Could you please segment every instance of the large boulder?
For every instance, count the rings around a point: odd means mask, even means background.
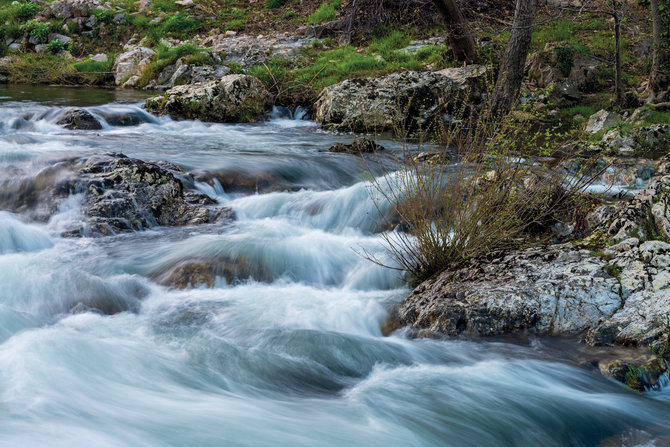
[[[166,66],[161,72],[156,79],[151,82],[147,87],[163,91],[179,85],[183,85],[206,82],[219,79],[230,73],[231,69],[224,65],[215,65],[213,60],[213,65],[206,65],[200,66],[185,63],[182,57],[176,63]]]
[[[490,70],[487,66],[481,65],[469,65],[464,67],[448,68],[435,72],[445,76],[451,80],[459,91],[460,95],[464,96],[467,95],[469,101],[476,101],[480,100],[487,90],[488,82],[490,74]]]
[[[119,55],[116,59],[113,67],[113,71],[115,75],[115,81],[116,85],[123,85],[129,87],[136,86],[143,71],[152,61],[155,54],[154,50],[144,47],[137,47]]]
[[[218,81],[214,81],[174,87],[170,89],[163,95],[152,98],[146,101],[146,109],[152,112],[160,114],[168,114],[175,118],[199,119],[203,121],[218,122],[241,122],[253,120],[254,116],[263,113],[271,102],[271,96],[260,80],[252,76],[239,74],[225,76]]]
[[[608,129],[621,122],[622,120],[620,116],[614,112],[610,112],[603,109],[590,116],[587,122],[585,130],[588,133],[594,134]]]
[[[609,218],[600,223],[600,230],[615,241],[621,241],[633,237],[639,237],[645,239],[670,239],[670,219],[667,211],[670,207],[670,175],[659,175],[651,180],[647,188],[628,201],[619,204],[615,211],[610,214]],[[667,168],[662,165],[659,169],[659,174],[667,173]]]
[[[545,88],[553,84],[558,84],[566,81],[581,89],[596,84],[601,67],[597,61],[581,54],[572,48],[567,46],[562,41],[546,44],[544,51],[540,51],[530,55],[526,64],[529,80],[541,88]]]
[[[398,324],[409,326],[420,333],[454,336],[462,334],[479,335],[497,335],[522,331],[529,331],[540,334],[557,334],[583,331],[611,317],[622,304],[619,282],[606,271],[606,261],[591,255],[587,250],[579,250],[567,245],[545,248],[533,248],[474,262],[471,266],[457,271],[446,271],[434,279],[422,283],[404,300],[397,311]]]
[[[316,121],[330,128],[360,131],[390,129],[397,125],[418,126],[429,126],[432,121],[441,117],[457,95],[458,90],[453,80],[445,75],[432,72],[420,72],[409,71],[376,78],[350,79],[328,87],[323,90],[314,106]]]
[[[670,358],[670,246],[667,242],[655,240],[643,242],[636,238],[629,238],[606,250],[605,255],[610,258],[611,270],[615,272],[622,287],[622,295],[624,302],[622,308],[609,318],[589,330],[587,342],[594,345],[599,345],[615,343],[628,345],[649,347],[654,353]]]
[[[61,203],[73,194],[81,194],[82,216],[81,226],[65,229],[64,236],[100,236],[140,230],[154,226],[175,226],[201,224],[232,216],[230,210],[214,207],[215,203],[205,195],[185,188],[185,184],[192,187],[193,179],[178,167],[165,162],[151,163],[126,157],[121,154],[107,154],[65,159],[47,167],[36,174],[15,172],[11,181],[0,185],[0,208],[27,215],[35,220],[47,220],[56,212]]]

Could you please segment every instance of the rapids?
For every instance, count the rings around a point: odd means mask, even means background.
[[[67,155],[117,151],[142,160],[167,160],[188,170],[224,176],[241,172],[269,176],[282,185],[281,190],[230,192],[216,182],[191,185],[236,211],[236,222],[184,228],[152,228],[147,231],[100,238],[62,238],[62,230],[82,219],[79,196],[71,196],[47,222],[31,222],[24,216],[0,210],[0,446],[655,446],[670,445],[670,387],[640,395],[578,364],[548,339],[468,341],[408,338],[402,331],[384,337],[380,328],[389,309],[408,293],[401,276],[361,258],[362,250],[385,259],[367,163],[355,156],[325,152],[333,143],[354,138],[324,131],[301,115],[279,110],[268,122],[236,125],[209,124],[152,117],[141,109],[142,96],[128,91],[0,87],[0,186],[15,181],[16,171],[36,173]],[[214,288],[170,289],[154,281],[158,273],[192,259],[241,267],[229,278],[217,277]],[[54,123],[66,106],[83,106],[103,123],[102,131],[69,131]],[[127,128],[110,124],[118,115],[134,115],[141,124]],[[375,175],[393,164],[387,155],[371,169]]]

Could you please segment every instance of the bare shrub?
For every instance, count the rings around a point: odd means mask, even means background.
[[[595,168],[595,161],[582,159],[568,167],[563,158],[548,157],[559,134],[537,128],[538,116],[521,113],[526,119],[521,119],[516,115],[492,115],[483,110],[466,114],[464,107],[453,114],[461,117],[415,133],[412,139],[406,132],[399,134],[403,147],[397,170],[373,181],[375,196],[395,207],[393,217],[383,216],[397,229],[382,234],[392,259],[416,281],[424,280],[441,271],[461,267],[468,261],[501,250],[507,250],[547,241],[549,227],[559,221],[569,221],[583,214],[583,208],[591,203],[582,191],[603,172],[606,167]],[[374,262],[380,262],[366,254]]]

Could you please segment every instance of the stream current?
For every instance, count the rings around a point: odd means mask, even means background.
[[[389,309],[409,292],[398,272],[378,267],[357,254],[364,250],[383,258],[386,252],[375,224],[378,215],[361,157],[326,152],[336,141],[348,142],[354,137],[326,132],[312,122],[284,114],[263,123],[228,125],[156,118],[143,113],[138,93],[100,90],[0,87],[0,184],[11,182],[16,167],[34,173],[63,157],[81,154],[117,152],[147,161],[164,160],[199,173],[250,172],[280,180],[286,190],[230,192],[216,184],[196,183],[197,187],[237,213],[235,222],[179,228],[151,228],[145,231],[100,238],[61,238],[63,230],[83,219],[78,196],[66,200],[48,222],[33,222],[23,216],[0,210],[0,446],[647,446],[670,446],[670,387],[640,395],[563,356],[547,339],[530,338],[522,342],[412,339],[402,331],[383,337],[380,327]],[[153,282],[154,273],[192,258],[243,260],[250,276],[231,281],[218,277],[214,288],[171,289]],[[65,106],[85,107],[103,123],[102,131],[70,131],[53,123]],[[108,316],[77,305],[89,300],[123,304],[127,311]],[[113,113],[138,115],[143,123],[134,127],[114,127],[103,118]]]

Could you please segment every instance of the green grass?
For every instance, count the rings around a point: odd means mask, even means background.
[[[326,0],[308,17],[307,22],[308,25],[313,25],[330,21],[336,19],[341,6],[342,0]]]
[[[98,23],[102,23],[109,24],[113,21],[114,13],[114,12],[110,10],[98,9],[93,9],[92,14],[96,19]]]
[[[108,57],[108,61],[104,62],[100,62],[88,60],[74,63],[74,67],[78,72],[87,73],[92,73],[111,72],[114,64],[114,57]]]
[[[598,107],[586,105],[576,105],[565,109],[562,111],[564,115],[569,117],[573,117],[577,115],[581,115],[587,118],[596,113],[599,109]]]
[[[273,93],[278,94],[283,90],[292,89],[300,90],[309,89],[314,95],[319,93],[323,88],[350,78],[381,75],[404,70],[424,70],[427,63],[442,69],[447,63],[445,46],[430,46],[413,53],[408,53],[398,50],[407,46],[412,39],[408,34],[397,30],[391,30],[384,36],[373,40],[367,50],[360,52],[356,47],[349,45],[327,50],[320,50],[318,45],[304,51],[301,59],[293,61],[278,58],[270,60],[267,64],[251,67],[248,73],[259,78]]]
[[[166,12],[173,12],[178,10],[179,8],[174,2],[174,0],[153,0],[151,6],[152,10]]]
[[[0,23],[5,24],[3,23],[13,21],[24,22],[33,18],[34,18],[39,9],[39,5],[37,3],[29,2],[20,2],[22,3],[15,4],[3,5],[2,10],[0,10]]]
[[[645,121],[646,123],[651,124],[670,124],[670,111],[654,111]]]
[[[29,35],[33,38],[39,43],[43,43],[47,42],[48,38],[50,32],[52,27],[50,23],[40,22],[35,21],[37,20],[29,20],[25,25],[25,30],[29,32]]]
[[[575,31],[575,25],[573,22],[565,21],[555,21],[547,24],[534,30],[532,37],[532,47],[538,50],[542,49],[546,43],[564,41],[569,42],[573,39]]]
[[[159,24],[162,31],[167,34],[184,36],[205,29],[206,25],[202,19],[189,17],[187,14],[178,14],[167,18],[160,24]]]

